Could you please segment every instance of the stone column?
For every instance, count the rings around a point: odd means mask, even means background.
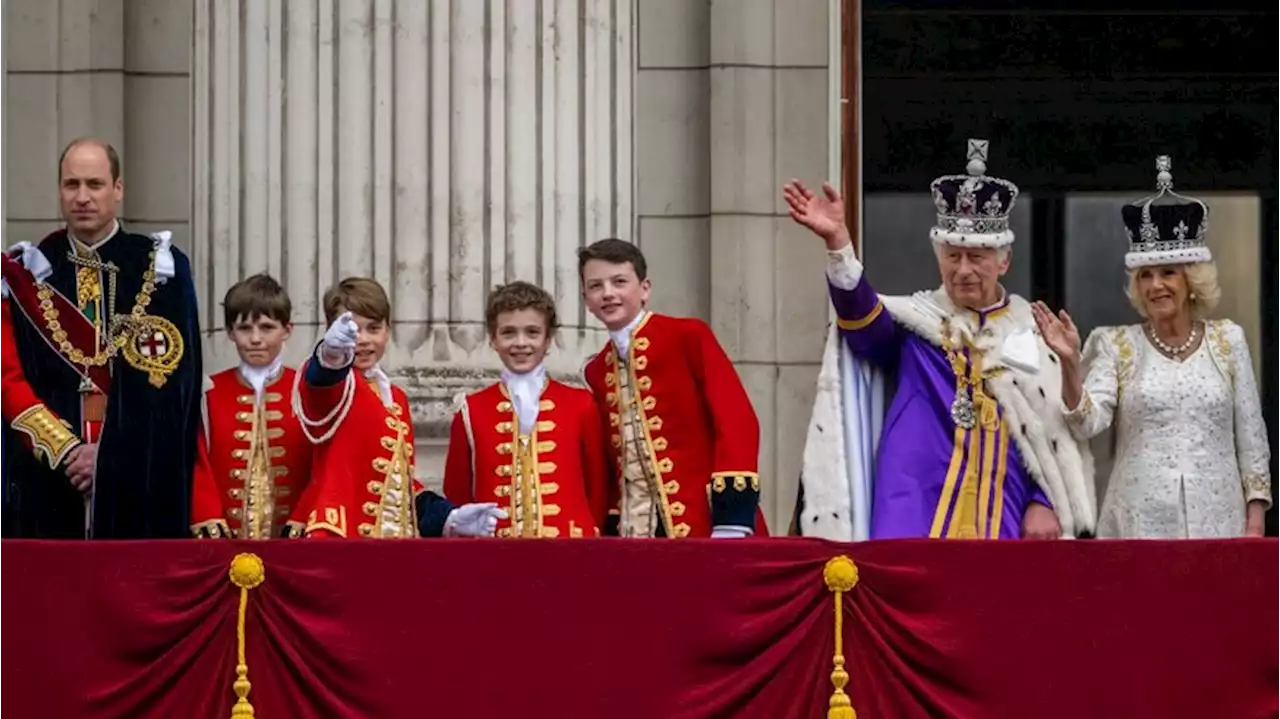
[[[494,379],[499,363],[487,344],[483,323],[485,295],[493,285],[516,279],[530,280],[554,292],[564,325],[548,363],[553,373],[572,376],[605,338],[580,302],[575,250],[601,236],[632,236],[631,2],[624,0],[344,0],[340,2],[195,0],[193,236],[206,329],[222,326],[219,303],[228,286],[248,274],[266,270],[282,280],[293,299],[296,328],[289,359],[300,360],[323,330],[321,295],[334,281],[349,275],[372,275],[387,287],[393,303],[394,334],[386,365],[409,392],[422,451],[420,475],[438,474],[452,395]],[[235,354],[225,343],[211,341],[208,358],[210,370],[231,365]]]
[[[123,107],[125,78],[124,10],[120,2],[72,2],[68,0],[13,0],[4,6],[6,77],[5,97],[6,135],[6,246],[20,240],[36,241],[61,223],[58,196],[58,154],[65,143],[81,135],[96,135],[116,146],[127,163]]]
[[[121,155],[126,191],[119,215],[133,231],[173,230],[177,245],[188,248],[189,169],[188,86],[190,3],[151,0],[9,0],[4,3],[4,26],[5,245],[21,240],[36,241],[61,225],[57,188],[58,155],[65,144],[76,137],[93,135],[113,144]]]
[[[783,182],[795,176],[815,185],[828,178],[829,154],[840,149],[828,147],[828,23],[840,21],[826,0],[712,0],[710,7],[710,321],[748,389],[761,422],[762,506],[774,533],[785,534],[795,503],[800,463],[828,322],[824,269],[825,256],[819,241],[790,221],[780,194]]]

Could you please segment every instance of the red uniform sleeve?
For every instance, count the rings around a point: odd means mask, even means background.
[[[609,467],[605,445],[605,437],[599,413],[592,393],[586,393],[583,397],[580,440],[584,488],[592,515],[598,528],[603,532],[610,507]]]
[[[690,320],[685,346],[689,348],[691,370],[712,420],[714,445],[710,497],[713,526],[737,526],[753,528],[757,536],[767,536],[767,526],[759,508],[760,478],[758,472],[760,433],[759,421],[746,391],[732,363],[708,326],[699,320]]]
[[[208,429],[202,425],[198,434],[196,462],[193,471],[191,529],[194,536],[202,538],[223,537],[230,537],[229,528],[223,514],[223,506],[209,457],[209,448],[207,439]]]
[[[449,441],[444,471],[443,490],[446,498],[456,505],[461,505],[475,502],[474,491],[474,479],[472,475],[472,451],[465,427],[463,413],[469,411],[465,403],[455,414],[451,424]]]
[[[13,333],[9,301],[0,299],[0,393],[0,410],[5,422],[21,434],[25,445],[46,461],[50,469],[56,469],[73,449],[81,443],[77,434],[70,425],[45,405],[28,383],[22,368]]]
[[[352,488],[349,482],[347,473],[327,471],[320,474],[314,479],[303,497],[307,510],[303,532],[305,538],[345,538],[350,537],[347,513],[347,507],[351,505]]]
[[[735,368],[708,325],[698,320],[689,320],[690,335],[685,346],[689,348],[691,369],[713,423],[714,436],[713,475],[725,474],[758,476],[758,462],[760,438],[760,425],[752,404]]]
[[[317,473],[313,473],[308,479],[307,483],[292,511],[290,518],[286,522],[287,538],[299,538],[304,536],[309,516],[316,505],[316,499],[320,483],[315,478]],[[318,467],[318,461],[311,466]]]
[[[416,467],[416,441],[412,421],[409,420],[406,440],[409,451],[409,473],[412,478],[411,485],[411,492],[415,498],[427,489],[418,478]],[[393,398],[406,413],[409,409],[409,403],[407,395],[398,387],[393,387]]]
[[[361,460],[351,453],[361,451],[337,434],[316,447],[311,482],[301,498],[295,518],[301,516],[305,524],[301,535],[308,539],[345,538],[350,537],[348,521],[357,519],[347,517],[347,508],[353,506],[354,488],[351,473],[338,469]],[[345,418],[343,410],[356,411],[355,394],[343,392],[339,389],[351,383],[350,369],[341,371],[342,375],[315,365],[314,357],[298,373],[305,379],[299,382],[298,392],[303,416],[298,419],[305,425],[327,418],[332,422],[312,427],[309,434],[318,439],[331,431],[336,433],[338,424]],[[314,382],[318,376],[325,381]]]

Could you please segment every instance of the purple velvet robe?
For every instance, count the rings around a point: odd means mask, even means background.
[[[979,538],[1019,538],[1024,513],[1032,501],[1052,507],[1050,500],[1028,474],[1010,434],[1021,430],[1009,426],[1000,407],[998,429],[986,430],[980,422],[970,431],[956,425],[950,414],[957,389],[956,375],[944,351],[895,323],[864,276],[854,290],[844,290],[828,282],[844,340],[855,356],[897,376],[896,391],[883,425],[877,456],[871,511],[870,538],[957,537],[966,523]],[[1008,300],[978,315],[979,326],[998,318],[1008,307]],[[969,472],[976,473],[966,494],[964,479]]]

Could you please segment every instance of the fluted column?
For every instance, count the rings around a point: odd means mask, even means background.
[[[282,280],[292,296],[297,326],[289,357],[297,361],[322,330],[321,294],[335,281],[349,275],[372,275],[388,288],[394,307],[394,337],[387,363],[412,392],[420,431],[438,435],[444,430],[449,396],[487,378],[499,365],[484,339],[484,295],[496,283],[517,279],[537,282],[556,295],[564,327],[550,358],[551,370],[571,374],[604,339],[580,302],[575,250],[609,234],[632,237],[631,82],[631,0],[254,0],[195,0],[193,242],[206,329],[222,326],[220,301],[228,286],[248,274],[266,270]],[[235,356],[224,343],[210,342],[210,368],[229,366]]]

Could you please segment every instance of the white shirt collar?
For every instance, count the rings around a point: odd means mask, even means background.
[[[616,347],[620,358],[623,362],[627,359],[632,335],[635,330],[648,314],[648,310],[642,310],[628,325],[620,330],[614,331],[610,331],[610,336]]]
[[[279,377],[283,367],[282,357],[277,356],[269,365],[262,367],[257,367],[241,362],[238,368],[239,375],[254,389],[256,402],[261,403],[263,394],[266,386]]]
[[[540,364],[528,373],[518,373],[503,369],[502,380],[512,398],[522,434],[529,434],[538,416],[540,396],[546,380],[546,373],[544,365]]]
[[[364,377],[368,380],[372,380],[376,384],[379,395],[384,405],[389,406],[392,404],[391,384],[388,376],[383,369],[379,365],[375,365],[364,372]]]
[[[986,314],[996,310],[1008,304],[1009,297],[1003,286],[1000,286],[1000,295],[998,300],[993,304],[979,311],[979,314]]]
[[[112,229],[101,240],[91,245],[84,242],[77,237],[68,225],[67,229],[67,233],[74,245],[90,250],[97,250],[116,235],[120,231],[122,227],[118,219],[112,221]]]

